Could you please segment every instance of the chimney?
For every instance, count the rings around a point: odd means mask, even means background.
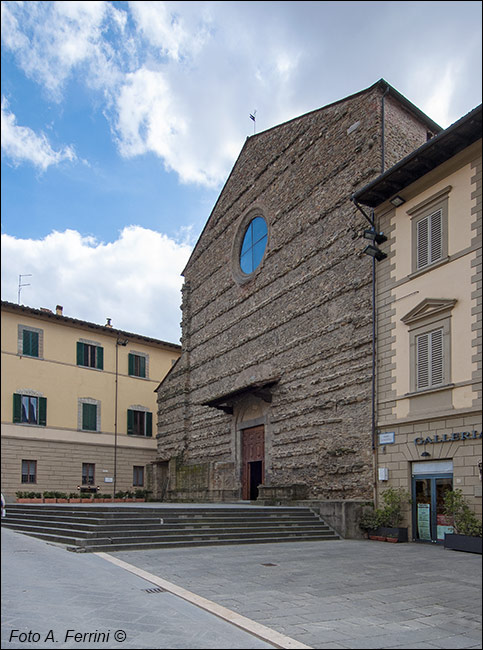
[[[108,318],[106,319],[107,321],[105,327],[107,327],[112,328],[111,319],[112,318]]]
[[[56,315],[61,316],[63,315],[63,306],[59,305],[57,305],[56,308]]]

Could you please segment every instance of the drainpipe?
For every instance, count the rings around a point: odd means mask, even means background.
[[[376,260],[374,257],[372,260],[372,371],[371,404],[371,429],[372,447],[374,462],[374,484],[373,493],[374,507],[377,508],[377,465],[378,459],[377,455],[376,432]],[[374,215],[372,210],[372,219],[374,224]]]

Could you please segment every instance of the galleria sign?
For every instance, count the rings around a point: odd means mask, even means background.
[[[440,436],[437,434],[432,437],[429,436],[425,438],[421,437],[417,437],[414,441],[415,445],[420,445],[440,443],[449,442],[471,440],[475,440],[482,439],[483,435],[483,432],[479,432],[475,430],[471,431],[457,432],[450,434],[444,434]]]

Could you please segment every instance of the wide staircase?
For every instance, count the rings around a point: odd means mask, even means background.
[[[338,534],[322,521],[311,509],[302,507],[259,507],[255,506],[221,507],[200,506],[194,507],[160,506],[144,507],[33,505],[9,504],[7,508],[7,515],[2,521],[2,525],[28,535],[64,545],[70,550],[78,552],[137,550],[161,548],[206,546],[215,545],[334,540],[339,539]]]

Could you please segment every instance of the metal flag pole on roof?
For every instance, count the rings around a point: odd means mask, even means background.
[[[254,135],[256,132],[256,115],[257,111],[255,109],[249,116],[252,120],[254,123]]]

